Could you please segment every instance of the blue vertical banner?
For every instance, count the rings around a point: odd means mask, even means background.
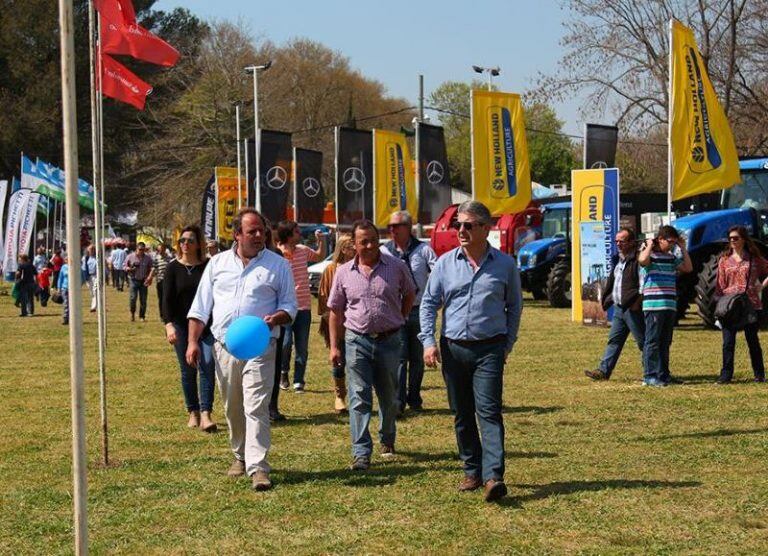
[[[591,325],[605,325],[610,322],[613,310],[604,311],[602,307],[602,292],[608,276],[613,270],[613,259],[617,253],[614,238],[619,228],[619,170],[615,168],[605,169],[577,170],[572,171],[572,204],[573,208],[572,229],[572,320]]]

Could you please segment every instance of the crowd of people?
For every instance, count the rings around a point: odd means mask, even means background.
[[[522,310],[520,278],[514,259],[488,244],[492,216],[485,205],[469,200],[459,206],[454,227],[461,245],[438,258],[430,246],[413,235],[413,221],[407,210],[393,213],[388,224],[389,241],[382,241],[376,226],[366,219],[355,222],[349,235],[340,235],[318,285],[319,330],[327,348],[334,393],[334,412],[349,414],[352,471],[366,471],[372,464],[375,445],[369,429],[375,396],[378,404],[378,456],[386,459],[396,455],[397,417],[408,411],[423,411],[421,388],[425,366],[442,368],[464,473],[457,487],[461,492],[482,489],[488,502],[506,496],[502,410],[503,370],[517,339]],[[244,208],[234,217],[234,245],[220,253],[216,242],[206,241],[198,225],[184,227],[172,252],[161,243],[152,255],[140,241],[131,253],[122,245],[113,246],[106,260],[112,286],[120,292],[128,285],[130,320],[146,321],[148,288],[155,282],[159,314],[178,361],[188,426],[209,433],[217,431],[213,413],[215,383],[222,397],[233,460],[226,473],[231,477],[249,476],[253,490],[271,489],[269,456],[272,423],[286,419],[277,408],[280,390],[304,393],[312,319],[308,265],[326,257],[325,234],[315,232],[316,249],[303,245],[299,224],[287,220],[273,226],[254,208]],[[601,296],[604,308],[613,310],[607,345],[597,369],[585,371],[592,380],[609,380],[630,333],[642,354],[643,385],[656,388],[683,382],[670,372],[670,351],[678,313],[677,277],[694,269],[684,241],[673,226],[662,226],[656,236],[639,246],[633,230],[623,227],[615,237],[618,252]],[[718,383],[725,384],[733,379],[736,334],[744,330],[756,382],[766,380],[758,333],[762,288],[768,286],[768,265],[744,227],[730,228],[727,248],[719,259],[716,291],[720,299],[743,295],[750,309],[742,323],[722,319],[723,361]],[[63,323],[68,323],[68,257],[57,250],[49,260],[41,248],[32,262],[27,255],[20,256],[16,286],[22,316],[34,313],[34,299],[47,304],[53,285],[63,308]],[[227,328],[241,316],[260,316],[271,330],[267,349],[257,357],[241,361],[226,348]],[[98,264],[94,246],[88,246],[80,262],[83,280],[91,292],[91,310],[96,310]],[[436,321],[442,309],[442,326],[437,338]]]

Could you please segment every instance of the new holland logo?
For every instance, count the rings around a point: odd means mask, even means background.
[[[442,182],[445,176],[443,165],[437,160],[433,160],[428,163],[426,170],[426,177],[429,184],[436,185]]]
[[[353,193],[362,190],[366,182],[366,177],[362,169],[357,167],[350,167],[345,170],[342,177],[342,182],[346,190]]]
[[[691,158],[695,165],[691,165],[691,170],[699,174],[719,167],[722,162],[720,154],[711,132],[708,106],[704,90],[704,80],[695,48],[687,47],[685,58],[691,106]]]
[[[302,189],[304,193],[307,197],[312,198],[316,197],[319,193],[321,189],[321,185],[319,181],[312,177],[307,177],[302,182]]]
[[[279,166],[274,166],[268,170],[266,174],[266,183],[270,188],[275,190],[279,190],[283,188],[287,182],[287,173],[285,169]]]
[[[492,192],[493,198],[503,198],[512,197],[517,193],[516,182],[516,165],[513,130],[510,111],[507,107],[493,106],[489,108],[490,151],[490,168]]]

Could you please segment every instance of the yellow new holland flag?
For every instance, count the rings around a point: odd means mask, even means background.
[[[740,182],[738,157],[731,128],[708,76],[692,31],[677,21],[673,21],[671,32],[672,45],[670,122],[671,126],[672,201],[730,187]]]
[[[374,168],[374,223],[377,227],[384,228],[388,225],[390,214],[402,210],[408,210],[415,222],[417,215],[417,208],[414,173],[407,142],[404,133],[373,129]]]
[[[519,95],[507,93],[473,90],[471,94],[472,160],[472,186],[473,198],[487,205],[493,215],[521,212],[531,202],[531,187],[530,168],[522,103]]]

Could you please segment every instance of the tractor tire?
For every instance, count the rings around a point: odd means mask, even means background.
[[[547,282],[547,295],[551,306],[558,308],[567,308],[571,307],[572,296],[571,283],[571,268],[570,261],[566,259],[561,259],[554,264],[549,274]]]
[[[696,294],[695,299],[699,315],[702,319],[707,327],[715,328],[715,314],[716,303],[715,292],[717,280],[717,273],[719,256],[716,254],[710,257],[704,264],[698,277],[698,281],[695,287]]]
[[[534,300],[543,300],[547,299],[547,295],[546,286],[536,286],[531,288],[531,292]]]

